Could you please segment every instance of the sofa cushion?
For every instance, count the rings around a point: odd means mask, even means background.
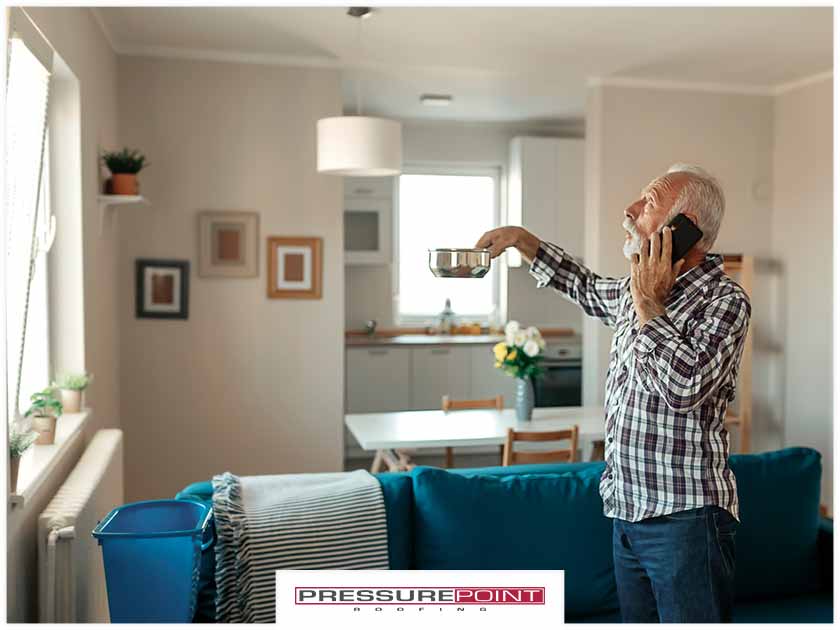
[[[754,454],[738,454],[730,456],[729,463],[735,475],[738,492],[741,522],[736,531],[736,596],[739,601],[802,594],[816,591],[819,587],[819,564],[817,554],[821,465],[821,454],[812,448],[792,447],[776,451]]]
[[[583,614],[617,608],[611,547],[612,522],[603,516],[598,486],[603,464],[587,464],[563,473],[544,473],[496,474],[472,474],[462,470],[455,472],[425,467],[415,468],[412,472],[415,507],[415,569],[565,569],[566,614]]]
[[[831,623],[833,619],[833,604],[831,592],[820,592],[791,597],[735,603],[732,622],[741,623]],[[581,617],[566,617],[566,623],[621,623],[620,610],[616,610],[588,615]]]
[[[740,623],[833,623],[833,597],[831,592],[815,592],[796,596],[752,601],[737,602],[733,610],[733,622]]]
[[[379,481],[382,489],[386,512],[389,564],[389,568],[393,570],[411,569],[413,557],[413,514],[414,504],[411,479],[408,475],[396,473],[379,473],[374,475]]]

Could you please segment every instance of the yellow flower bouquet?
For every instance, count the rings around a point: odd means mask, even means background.
[[[495,367],[501,369],[507,374],[516,378],[537,377],[542,371],[541,363],[545,346],[545,342],[538,328],[531,326],[523,330],[517,321],[510,321],[505,327],[505,341],[500,342],[494,346],[493,351],[496,360]]]

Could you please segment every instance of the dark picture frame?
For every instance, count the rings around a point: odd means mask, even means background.
[[[185,260],[147,259],[135,259],[135,318],[172,319],[188,319],[190,262]]]

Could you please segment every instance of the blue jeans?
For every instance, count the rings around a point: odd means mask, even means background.
[[[709,505],[633,522],[613,518],[613,553],[618,596],[623,623],[731,622],[735,571],[735,532],[739,522],[726,510],[717,506]]]

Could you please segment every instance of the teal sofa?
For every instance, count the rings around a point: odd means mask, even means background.
[[[612,559],[612,520],[603,516],[598,485],[604,462],[444,470],[421,466],[408,473],[381,473],[376,476],[381,484],[387,512],[390,568],[396,569],[565,569],[566,622],[620,622]],[[741,520],[736,536],[736,591],[735,622],[765,623],[832,622],[832,554],[833,522],[819,516],[821,455],[813,449],[796,447],[760,454],[732,455],[729,460],[737,480]],[[213,547],[203,556],[202,579],[196,622],[214,620]],[[176,496],[207,501],[212,500],[212,486],[206,481],[190,485]]]

